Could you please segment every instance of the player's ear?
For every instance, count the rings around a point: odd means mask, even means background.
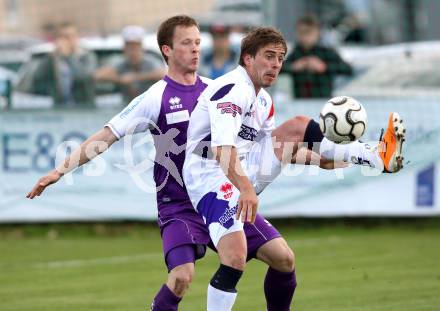
[[[168,57],[169,57],[169,56],[171,52],[171,47],[167,45],[162,45],[161,48],[162,53]]]
[[[243,61],[246,67],[250,66],[253,58],[250,54],[245,54],[243,57]]]

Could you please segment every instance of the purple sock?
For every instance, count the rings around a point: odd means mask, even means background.
[[[177,296],[164,284],[159,291],[155,297],[151,306],[151,311],[177,311],[178,309],[178,305],[182,298],[181,298]]]
[[[264,287],[265,295],[267,303],[267,311],[289,311],[295,289],[297,284],[295,271],[291,272],[281,272],[273,269],[269,267],[265,278]]]

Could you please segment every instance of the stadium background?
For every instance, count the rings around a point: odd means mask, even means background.
[[[159,233],[155,226],[156,208],[150,169],[139,176],[127,173],[127,165],[141,163],[146,155],[152,158],[151,141],[134,148],[134,156],[127,158],[121,141],[104,155],[105,170],[101,171],[97,162],[69,176],[47,191],[43,197],[30,201],[24,198],[38,178],[52,167],[61,143],[68,140],[79,142],[102,126],[109,118],[122,109],[121,97],[98,89],[95,108],[58,107],[50,97],[24,92],[28,73],[41,56],[50,52],[56,26],[67,20],[77,27],[84,44],[98,52],[111,50],[122,54],[121,29],[127,25],[141,25],[147,32],[144,43],[156,54],[154,30],[165,17],[180,13],[190,14],[201,22],[204,40],[202,54],[213,46],[209,31],[214,24],[230,25],[240,32],[257,25],[273,25],[281,29],[293,49],[295,38],[295,22],[306,13],[314,13],[321,22],[321,38],[324,44],[335,48],[354,69],[354,77],[337,77],[334,95],[352,95],[362,101],[368,111],[369,125],[363,140],[376,141],[390,111],[399,111],[407,125],[406,158],[409,162],[400,174],[374,177],[360,168],[329,172],[297,166],[287,172],[261,196],[261,212],[272,219],[296,253],[299,284],[294,303],[294,310],[436,310],[439,303],[440,273],[438,157],[440,146],[439,124],[440,80],[437,70],[440,58],[440,2],[435,0],[351,0],[207,1],[193,0],[177,1],[57,0],[0,0],[0,304],[2,310],[136,310],[148,304],[167,275],[161,253]],[[292,97],[291,78],[282,74],[277,85],[270,90],[276,103],[278,123],[297,113],[317,117],[325,99],[300,99]],[[265,267],[252,262],[241,284],[236,310],[263,310],[262,282]],[[212,253],[197,266],[197,277],[181,310],[203,310],[206,284],[216,265],[216,256]],[[358,40],[347,40],[353,32]],[[240,35],[236,35],[231,42],[239,42]]]

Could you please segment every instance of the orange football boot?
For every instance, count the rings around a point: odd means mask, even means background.
[[[391,112],[388,123],[388,127],[385,132],[382,130],[380,141],[379,140],[378,152],[383,162],[384,166],[384,172],[389,173],[395,173],[402,169],[403,167],[402,145],[405,140],[405,133],[406,131],[401,118],[397,112]]]

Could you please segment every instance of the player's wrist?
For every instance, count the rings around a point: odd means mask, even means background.
[[[64,172],[63,172],[58,168],[55,169],[50,173],[59,179],[60,178],[63,176],[64,176]]]
[[[251,183],[248,181],[246,182],[244,182],[241,186],[240,192],[243,193],[251,193],[255,192],[253,187]]]

